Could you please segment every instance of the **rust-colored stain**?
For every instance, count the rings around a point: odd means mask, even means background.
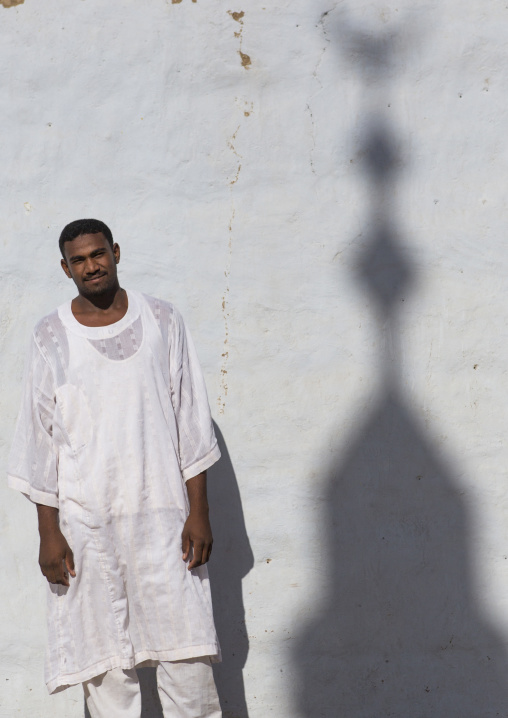
[[[233,144],[236,139],[238,132],[240,128],[240,124],[234,133],[231,138],[227,143],[229,148],[238,158],[242,159],[242,157],[236,150],[234,144]]]
[[[232,186],[233,185],[238,181],[242,166],[243,165],[239,164],[236,175],[234,179],[230,181],[230,185]],[[229,229],[231,230],[231,225]]]
[[[233,143],[236,141],[237,134],[240,128],[239,125],[231,138],[228,142],[228,146],[231,151],[240,159],[242,159],[242,157],[237,151]],[[229,182],[230,186],[233,186],[238,181],[242,166],[239,162],[235,177]],[[232,231],[231,223],[230,221],[229,231]]]
[[[239,49],[239,53],[241,58],[241,62],[242,66],[246,68],[251,65],[251,60],[250,56],[244,53],[240,50]]]
[[[172,2],[172,4],[178,4],[182,2],[182,0],[171,0]],[[193,3],[195,3],[198,1],[196,0],[192,0]]]
[[[243,31],[245,12],[243,11],[233,11],[229,10],[228,13],[234,21],[239,23],[240,27],[239,31],[234,31],[234,36],[239,39],[240,43],[238,52],[240,56],[241,60],[241,66],[248,70],[252,63],[251,59],[249,55],[243,52],[242,48],[243,40]]]
[[[3,7],[7,8],[16,6],[24,3],[24,0],[0,0],[0,3]]]
[[[250,103],[246,101],[245,100],[244,105],[243,113],[245,117],[250,117],[254,110],[254,106],[252,102]]]

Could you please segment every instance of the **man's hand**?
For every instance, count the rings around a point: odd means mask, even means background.
[[[190,503],[190,512],[182,532],[182,542],[183,560],[188,561],[192,546],[192,559],[189,563],[188,571],[208,562],[211,554],[213,541],[208,512],[208,505],[206,493],[206,471],[188,480],[186,484]]]
[[[69,586],[69,574],[75,577],[73,553],[60,530],[58,522],[58,509],[41,505],[38,505],[40,544],[39,563],[42,573],[50,583]]]

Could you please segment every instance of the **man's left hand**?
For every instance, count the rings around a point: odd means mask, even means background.
[[[189,563],[188,570],[195,568],[208,562],[211,554],[213,541],[210,523],[207,510],[193,510],[191,507],[191,511],[184,525],[182,533],[182,540],[183,560],[187,561],[190,556],[192,546],[192,558]]]

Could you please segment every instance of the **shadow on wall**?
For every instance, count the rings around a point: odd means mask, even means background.
[[[352,433],[344,455],[336,460],[326,476],[324,510],[321,526],[326,542],[328,575],[309,604],[311,618],[298,637],[292,655],[297,674],[296,701],[298,715],[307,718],[486,718],[508,716],[508,656],[498,633],[483,613],[475,597],[471,544],[472,522],[458,480],[438,456],[400,390],[397,311],[414,282],[410,256],[404,250],[390,207],[393,201],[395,179],[400,165],[387,116],[375,112],[370,98],[370,116],[361,154],[371,190],[370,216],[365,219],[369,235],[359,239],[358,277],[373,297],[372,306],[378,317],[381,375],[379,398],[369,410],[362,426]],[[378,85],[373,92],[378,94],[384,65],[376,48],[383,47],[386,58],[390,58],[390,43],[356,32],[344,43],[343,31],[340,38],[356,62],[370,64],[374,56],[379,62],[369,77]]]
[[[248,718],[243,676],[243,670],[248,656],[249,644],[245,621],[245,614],[242,591],[242,580],[255,564],[245,525],[240,495],[234,469],[222,434],[218,426],[214,424],[222,459],[209,470],[208,490],[214,540],[214,555],[209,568],[212,588],[215,622],[222,650],[222,663],[214,665],[214,672],[223,712],[223,718]]]
[[[208,470],[208,492],[214,541],[213,554],[209,567],[216,627],[221,645],[223,662],[213,667],[223,713],[223,718],[248,718],[243,679],[243,672],[249,649],[242,592],[242,578],[253,568],[254,559],[245,526],[241,501],[235,474],[223,436],[215,422],[214,427],[221,453],[221,460]],[[151,667],[137,668],[142,694],[142,718],[164,718],[157,690],[156,669]],[[85,704],[85,718],[91,717]]]
[[[343,461],[329,472],[324,505],[323,530],[327,547],[329,578],[311,609],[314,616],[299,636],[294,653],[298,674],[297,714],[310,718],[480,718],[508,715],[508,659],[494,628],[483,618],[474,598],[469,540],[471,524],[465,502],[449,469],[440,462],[395,388],[389,388],[356,436]]]

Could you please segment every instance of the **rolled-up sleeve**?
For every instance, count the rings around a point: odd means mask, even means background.
[[[221,457],[214,431],[204,379],[193,342],[180,314],[175,309],[170,335],[170,366],[171,396],[177,424],[180,463],[183,479],[186,481],[209,468]]]

